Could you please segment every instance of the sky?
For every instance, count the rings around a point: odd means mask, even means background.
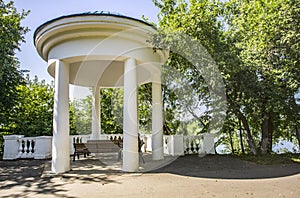
[[[27,27],[31,30],[25,36],[26,43],[21,43],[21,52],[17,52],[17,56],[20,62],[21,69],[30,71],[29,73],[32,79],[36,75],[41,80],[46,80],[46,82],[50,82],[54,79],[47,73],[47,63],[38,55],[33,42],[33,35],[35,30],[42,24],[52,19],[65,15],[73,14],[91,11],[106,11],[115,12],[138,19],[141,19],[142,15],[148,18],[150,22],[157,22],[157,15],[159,11],[154,5],[151,0],[14,0],[15,6],[20,13],[22,9],[26,10],[30,10],[30,14],[23,20],[22,25]]]

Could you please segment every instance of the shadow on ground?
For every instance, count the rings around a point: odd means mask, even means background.
[[[112,179],[109,174],[96,174],[92,174],[96,172],[95,171],[88,169],[95,164],[93,163],[90,164],[86,162],[81,163],[86,166],[81,167],[83,172],[78,171],[78,172],[71,171],[65,174],[58,175],[48,174],[44,174],[44,169],[49,167],[52,161],[46,160],[15,160],[11,161],[0,161],[0,191],[10,190],[15,187],[23,189],[10,192],[9,195],[4,195],[1,193],[1,198],[16,197],[30,197],[33,195],[38,195],[40,194],[59,197],[75,198],[72,196],[68,196],[68,191],[63,187],[68,183],[79,182],[83,184],[88,184],[94,182],[104,185],[110,183],[120,183]],[[103,173],[111,172],[110,174],[116,174],[116,172],[106,171],[102,170]]]
[[[129,173],[124,173],[119,169],[117,169],[113,166],[109,166],[97,159],[85,158],[71,163],[72,170],[67,173],[56,175],[49,173],[51,161],[47,160],[26,160],[4,161],[0,161],[0,185],[1,197],[28,197],[41,194],[54,196],[72,198],[68,193],[65,187],[66,184],[79,183],[85,184],[96,183],[100,185],[104,185],[112,183],[122,184],[118,178]],[[201,158],[197,155],[182,156],[164,167],[141,174],[148,174],[167,173],[185,176],[203,178],[234,179],[257,179],[283,177],[300,173],[300,163],[293,163],[266,165],[259,165],[252,162],[244,161],[231,156],[213,155],[207,155]],[[1,193],[8,190],[12,191],[7,196]],[[18,191],[10,190],[15,188],[19,189]]]
[[[300,173],[300,164],[291,162],[289,163],[281,164],[263,165],[252,162],[241,160],[232,156],[226,155],[207,155],[203,157],[199,157],[198,155],[189,155],[180,157],[172,163],[157,170],[151,171],[151,173],[168,173],[186,176],[205,178],[232,179],[255,179],[272,178],[288,176],[298,174]]]

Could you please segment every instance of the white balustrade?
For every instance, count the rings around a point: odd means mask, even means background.
[[[29,137],[25,137],[22,135],[10,135],[6,136],[3,136],[4,140],[4,149],[3,160],[11,160],[19,158],[25,158],[44,159],[51,158],[52,136]],[[206,134],[202,134],[194,136],[172,135],[163,135],[163,146],[164,154],[173,156],[193,154],[215,154],[214,144],[215,134],[204,133]],[[81,142],[85,143],[90,139],[91,135],[70,135],[70,150],[72,155],[74,151],[73,142]],[[140,138],[146,143],[143,145],[142,150],[144,152],[152,152],[151,143],[152,139],[150,134],[141,134]],[[100,139],[107,140],[117,140],[119,141],[123,139],[123,134],[101,134]]]
[[[88,139],[89,140],[91,136],[92,135],[70,135],[70,153],[73,154],[74,152],[74,148],[73,143],[86,143]]]
[[[34,149],[35,149],[34,155],[34,159],[44,159],[51,158],[52,152],[52,136],[40,136],[35,138],[35,145]]]
[[[217,134],[211,133],[204,133],[203,136],[203,149],[204,153],[209,154],[215,154],[215,139],[217,136]]]
[[[198,154],[203,152],[203,135],[198,135],[196,136],[184,136],[184,150],[185,154]]]
[[[24,137],[19,140],[19,149],[18,158],[34,158],[35,146],[35,137]]]
[[[25,136],[23,135],[5,135],[4,137],[3,135],[4,143],[4,147],[3,160],[10,160],[17,159],[19,150],[19,140]]]
[[[152,142],[151,144],[152,139],[152,135],[150,134],[143,134],[142,133],[141,138],[144,142],[144,144],[142,148],[142,151],[147,152],[151,152],[152,150]]]
[[[182,135],[173,135],[169,136],[169,141],[167,145],[169,154],[173,156],[185,155],[184,154],[184,136]]]

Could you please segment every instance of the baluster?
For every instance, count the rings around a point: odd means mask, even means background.
[[[32,147],[31,152],[33,155],[35,151],[35,140],[32,139],[31,142],[31,149]]]
[[[164,144],[167,145],[168,143],[168,137],[164,137]]]
[[[27,139],[26,142],[26,148],[27,146],[26,153],[28,154],[30,152],[31,148],[29,147],[31,147],[31,143],[30,140]]]
[[[22,154],[24,154],[26,149],[25,150],[26,147],[25,140],[22,140]]]
[[[122,139],[120,135],[118,138],[118,141],[121,141]]]
[[[119,134],[117,135],[119,140],[120,139],[122,138],[122,134]]]
[[[189,144],[190,144],[189,139],[187,136],[186,138],[185,141],[186,139],[185,144],[185,148],[186,146],[185,150],[185,154],[189,154],[190,147]]]
[[[190,150],[190,140],[188,135],[186,138],[186,146],[187,150],[186,148],[187,156],[189,154]]]
[[[204,152],[204,144],[203,146],[204,142],[204,136],[202,134],[201,139],[201,145],[200,143],[201,147],[201,152]]]
[[[20,140],[19,138],[18,143],[19,141],[18,154],[18,158],[21,158],[23,151],[22,153],[23,149],[23,140]]]
[[[193,154],[194,147],[193,136],[189,136],[189,140],[190,144],[189,145],[190,149],[189,150],[189,154]]]
[[[190,145],[190,149],[191,153],[189,154],[194,154],[195,147],[194,149],[195,145],[194,140],[194,137],[193,136],[189,137],[191,138]]]
[[[27,153],[27,158],[28,158],[32,157],[33,153],[31,152],[32,150],[32,141],[33,140],[29,139],[27,141],[27,150],[28,148]]]
[[[23,149],[23,153],[22,158],[25,158],[27,155],[28,146],[27,143],[27,139],[23,140],[23,145],[24,145]]]
[[[200,141],[199,136],[196,136],[195,140],[196,148],[196,153],[198,154],[199,153],[199,149]]]

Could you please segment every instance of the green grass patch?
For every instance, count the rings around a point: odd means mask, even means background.
[[[259,164],[265,165],[280,164],[281,164],[300,163],[300,154],[297,154],[288,153],[284,154],[273,154],[259,155],[253,156],[255,155],[241,155],[237,156],[239,159],[252,162]]]
[[[300,158],[292,158],[292,161],[296,163],[299,163],[300,165]]]

